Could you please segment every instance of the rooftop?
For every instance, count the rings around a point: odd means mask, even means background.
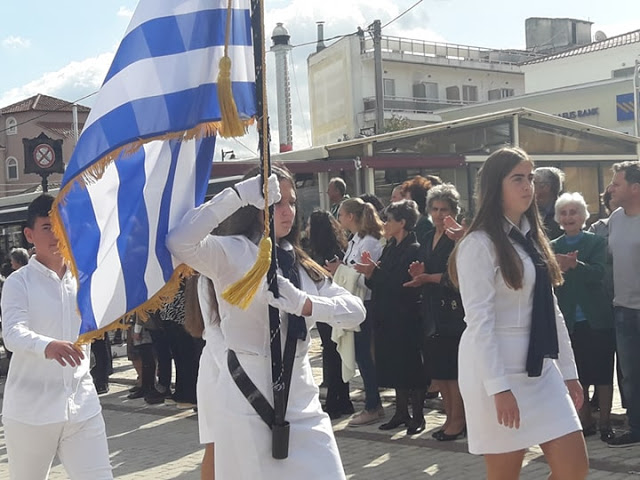
[[[70,112],[72,111],[73,103],[68,101],[42,94],[38,94],[31,97],[0,109],[0,114],[9,114],[26,112],[31,111],[39,111],[50,112],[57,111]],[[89,112],[90,108],[82,105],[78,105],[78,112]]]
[[[618,35],[601,41],[595,42],[558,53],[526,61],[521,64],[523,65],[528,65],[561,59],[594,52],[636,43],[640,43],[640,30],[636,30],[634,31]]]

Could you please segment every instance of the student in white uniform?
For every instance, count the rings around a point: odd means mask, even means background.
[[[276,299],[265,288],[260,291],[246,311],[232,305],[218,295],[218,310],[224,347],[235,353],[244,371],[269,403],[273,405],[268,304],[280,309],[282,344],[293,315],[304,318],[302,324],[296,322],[301,337],[297,342],[286,419],[290,424],[289,457],[280,461],[272,457],[272,433],[236,385],[226,365],[220,371],[212,393],[215,397],[212,424],[215,443],[215,475],[218,480],[272,479],[339,480],[345,476],[329,418],[322,410],[317,388],[314,382],[308,355],[310,336],[306,333],[316,320],[342,328],[353,328],[364,320],[365,310],[361,300],[335,284],[323,274],[323,269],[308,258],[298,245],[297,197],[294,182],[289,172],[273,167],[274,174],[269,179],[269,200],[275,203],[274,214],[275,236],[283,257],[288,256],[299,278],[300,290],[284,277],[277,278],[281,296]],[[222,292],[246,273],[256,261],[257,246],[262,230],[262,185],[259,177],[253,177],[225,190],[203,205],[187,213],[178,226],[169,233],[166,244],[175,256],[212,280],[216,292]],[[208,234],[218,225],[225,236]]]
[[[2,419],[4,425],[10,478],[14,480],[47,480],[53,459],[57,455],[71,480],[107,480],[112,479],[105,428],[97,393],[89,369],[89,347],[76,348],[73,344],[78,338],[81,321],[77,308],[77,283],[58,251],[57,241],[52,232],[49,214],[53,201],[51,195],[41,195],[29,205],[25,233],[27,240],[35,246],[36,252],[27,265],[13,273],[5,282],[2,295],[3,333],[5,344],[13,353],[4,393]]]
[[[576,408],[580,408],[583,398],[567,330],[552,290],[552,285],[561,283],[562,275],[543,229],[534,199],[533,164],[525,152],[517,148],[503,148],[490,155],[479,173],[478,210],[472,224],[450,259],[449,272],[453,280],[458,282],[465,310],[467,327],[462,336],[459,349],[459,384],[465,407],[470,453],[484,455],[488,479],[518,479],[526,449],[539,444],[551,468],[551,478],[565,480],[584,479],[588,472],[588,459]]]

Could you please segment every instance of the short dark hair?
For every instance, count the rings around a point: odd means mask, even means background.
[[[363,193],[358,197],[364,201],[364,202],[369,203],[374,206],[374,207],[378,212],[379,214],[384,208],[384,206],[382,202],[376,195],[367,193]]]
[[[336,189],[343,197],[346,193],[347,187],[345,181],[340,177],[334,177],[329,180],[329,185],[333,185]]]
[[[612,166],[613,173],[623,172],[625,181],[629,183],[640,183],[640,161],[625,161],[623,162],[617,163]]]
[[[54,197],[48,194],[42,194],[31,202],[28,207],[27,212],[26,227],[33,229],[37,218],[41,218],[48,217],[50,213],[54,201]]]
[[[25,248],[14,248],[10,253],[10,259],[23,266],[27,265],[29,261],[29,254]]]
[[[419,215],[418,207],[416,202],[412,200],[401,200],[403,201],[396,202],[389,205],[385,208],[384,213],[385,217],[391,217],[398,222],[404,220],[405,224],[404,229],[410,232],[414,228],[417,222]]]

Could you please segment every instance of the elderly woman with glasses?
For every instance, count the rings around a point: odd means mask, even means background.
[[[555,219],[565,233],[551,243],[563,274],[564,283],[556,289],[559,306],[563,314],[570,335],[581,384],[586,386],[595,384],[600,408],[599,427],[601,439],[607,441],[613,438],[610,421],[610,414],[612,402],[615,341],[611,301],[606,292],[604,280],[607,257],[606,242],[603,237],[582,230],[589,215],[586,202],[580,193],[565,193],[559,197],[555,204]],[[592,435],[597,432],[589,401],[585,401],[579,413],[585,436]],[[589,393],[585,387],[585,400]]]

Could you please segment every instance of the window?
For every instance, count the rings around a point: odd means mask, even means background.
[[[446,97],[448,101],[460,101],[460,96],[459,87],[457,86],[446,87]]]
[[[387,97],[395,97],[396,95],[395,84],[395,80],[386,78],[384,79],[383,80],[384,92],[384,96]]]
[[[18,160],[14,157],[8,157],[6,161],[6,172],[7,180],[18,180]]]
[[[438,84],[433,82],[421,82],[413,85],[413,94],[414,98],[427,99],[438,100]]]
[[[613,78],[619,78],[632,77],[634,73],[635,67],[631,66],[633,67],[628,67],[615,70],[613,70],[612,75]]]
[[[500,100],[500,99],[509,97],[514,96],[514,89],[503,88],[501,89],[497,89],[489,90],[488,93],[488,99],[489,101],[496,100]]]
[[[478,97],[477,86],[465,85],[463,85],[463,101],[468,102],[476,102],[478,101]]]
[[[13,117],[8,117],[6,120],[6,134],[9,135],[16,135],[17,133],[17,120]]]

